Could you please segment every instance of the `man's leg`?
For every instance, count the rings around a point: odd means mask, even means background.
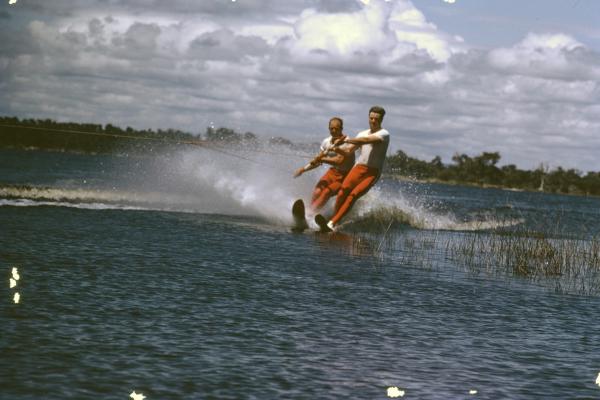
[[[338,192],[334,208],[334,215],[336,214],[344,202],[347,197],[355,186],[360,182],[363,170],[362,165],[355,165],[346,176],[343,181],[341,187]]]
[[[356,201],[370,190],[370,189],[376,182],[378,178],[378,172],[361,165],[360,171],[356,171],[350,179],[345,179],[337,199],[336,200],[336,207],[334,215],[331,219],[331,221],[335,226],[351,209]]]
[[[310,208],[315,212],[319,210],[326,204],[330,197],[334,195],[340,189],[343,176],[340,172],[333,168],[331,168],[321,179],[314,190]]]
[[[325,174],[317,183],[313,191],[311,199],[311,207],[320,196],[323,191],[327,186],[327,182],[325,179],[327,174]]]

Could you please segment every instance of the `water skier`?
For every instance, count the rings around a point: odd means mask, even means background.
[[[360,154],[354,166],[344,179],[337,196],[333,215],[328,222],[322,215],[317,214],[314,219],[323,231],[334,231],[339,222],[351,209],[356,201],[368,192],[380,177],[389,143],[389,132],[381,127],[385,112],[384,108],[374,105],[369,111],[369,129],[362,131],[353,139],[344,138],[343,143],[351,145],[349,150],[340,146],[333,147],[335,151],[341,155],[348,156],[348,152],[353,152],[360,147]]]
[[[324,207],[330,197],[335,196],[342,186],[342,182],[348,173],[353,167],[355,160],[354,152],[351,144],[341,144],[343,140],[348,138],[343,133],[343,120],[338,117],[332,117],[329,122],[329,126],[330,136],[326,138],[322,141],[319,154],[305,166],[295,171],[294,178],[298,177],[307,171],[314,169],[324,163],[332,165],[323,176],[319,179],[312,194],[310,209],[314,213]],[[333,150],[336,147],[341,147],[345,154],[338,153]]]

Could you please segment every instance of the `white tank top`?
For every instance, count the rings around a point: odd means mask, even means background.
[[[384,140],[383,141],[369,144],[365,144],[360,147],[360,154],[356,162],[358,164],[362,164],[372,168],[377,168],[380,172],[382,171],[390,139],[388,130],[382,129],[371,134],[370,128],[359,133],[355,138],[366,137],[374,134]]]

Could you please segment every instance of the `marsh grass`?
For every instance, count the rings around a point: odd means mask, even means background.
[[[600,243],[597,238],[588,239],[558,238],[534,232],[519,231],[512,235],[508,232],[480,234],[471,234],[449,246],[449,256],[473,273],[485,272],[510,277],[518,277],[535,283],[554,288],[557,292],[574,293],[588,295],[596,295],[600,293]]]
[[[325,236],[329,245],[338,246],[352,255],[366,256],[372,261],[372,265],[386,265],[393,264],[432,270],[459,269],[473,275],[483,274],[509,279],[524,280],[563,293],[590,295],[600,295],[600,239],[581,229],[582,237],[575,237],[566,230],[560,215],[550,219],[540,220],[534,229],[527,229],[508,221],[495,221],[497,228],[474,230],[434,230],[424,229],[408,214],[398,208],[372,210],[344,227],[345,234]]]
[[[350,242],[353,254],[369,255],[396,264],[431,270],[457,268],[473,275],[483,274],[509,279],[519,279],[563,293],[590,295],[600,295],[600,241],[597,237],[587,238],[575,238],[567,236],[558,228],[548,232],[519,229],[508,230],[504,229],[472,232],[441,231],[410,229],[393,221],[392,229],[386,229],[383,223],[378,224],[379,233],[352,233]]]
[[[406,226],[420,227],[417,220],[410,214],[405,212],[398,208],[393,207],[391,208],[380,208],[372,210],[368,212],[346,225],[343,225],[343,229],[352,232],[383,233],[391,222],[397,226],[395,227]]]

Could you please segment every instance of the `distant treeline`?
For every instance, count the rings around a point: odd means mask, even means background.
[[[38,149],[83,152],[88,153],[146,153],[165,146],[178,146],[187,142],[213,144],[259,144],[259,138],[251,132],[239,133],[232,129],[207,127],[203,134],[194,134],[173,129],[163,130],[138,130],[128,127],[124,129],[110,124],[102,125],[85,123],[57,122],[50,119],[28,119],[20,120],[15,117],[0,117],[0,148]],[[413,179],[458,184],[468,184],[482,186],[490,186],[568,194],[589,195],[600,195],[600,172],[583,172],[573,169],[566,170],[560,167],[550,170],[547,165],[541,165],[535,170],[522,170],[511,164],[500,167],[496,166],[502,156],[497,152],[485,152],[474,157],[457,153],[452,158],[452,163],[446,166],[438,155],[429,162],[410,157],[401,150],[394,155],[387,157],[385,173]],[[287,139],[279,137],[268,139],[268,143],[286,146],[310,152],[317,152],[318,145],[295,144]]]
[[[59,122],[49,119],[26,119],[20,120],[15,117],[0,117],[0,148],[38,149],[82,152],[87,153],[142,152],[152,151],[159,146],[175,146],[191,142],[199,144],[222,143],[258,143],[259,139],[254,133],[248,132],[241,134],[231,129],[222,127],[218,128],[207,127],[204,134],[194,134],[173,129],[161,130],[139,130],[129,127],[124,129],[110,124],[103,125],[99,124],[64,122]],[[269,139],[268,143],[287,145],[291,147],[295,147],[294,143],[284,138],[276,137]]]
[[[501,157],[498,152],[484,152],[480,155],[473,157],[463,154],[455,154],[452,158],[452,164],[446,165],[442,163],[441,159],[438,155],[429,162],[410,157],[400,150],[396,154],[387,158],[387,168],[390,173],[421,180],[436,181],[457,184],[472,184],[480,186],[491,186],[553,193],[587,195],[600,195],[600,172],[588,172],[584,175],[581,171],[574,169],[565,170],[561,166],[552,170],[546,165],[542,164],[535,170],[522,170],[511,164],[500,167],[496,166]]]
[[[110,124],[103,125],[86,123],[58,122],[48,119],[43,120],[31,119],[20,120],[15,117],[0,117],[0,147],[7,148],[29,148],[94,153],[135,152],[143,152],[152,150],[158,141],[164,144],[176,144],[177,142],[198,139],[194,135],[177,130],[136,130],[130,127],[124,129]]]

